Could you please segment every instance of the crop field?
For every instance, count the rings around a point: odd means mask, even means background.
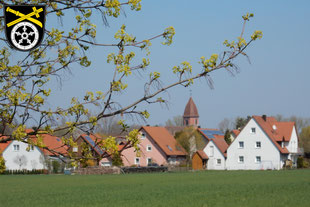
[[[287,171],[215,171],[171,173],[137,174],[115,175],[89,175],[85,176],[71,175],[6,175],[0,176],[0,207],[18,206],[37,207],[54,206],[65,207],[70,206],[74,207],[115,206],[179,206],[211,207],[214,206],[265,206],[280,207],[289,206],[310,206],[310,170],[291,170]]]

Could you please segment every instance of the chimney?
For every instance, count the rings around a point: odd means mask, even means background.
[[[266,115],[262,115],[263,120],[266,121],[267,121],[267,116]]]

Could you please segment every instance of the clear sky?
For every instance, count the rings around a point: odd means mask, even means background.
[[[228,71],[217,71],[211,74],[215,88],[211,90],[204,79],[197,81],[191,88],[177,87],[164,96],[169,102],[168,107],[157,105],[144,105],[140,108],[146,107],[151,115],[147,122],[152,125],[159,124],[164,124],[166,120],[174,116],[183,114],[185,106],[190,96],[190,89],[200,115],[200,126],[205,127],[217,127],[218,123],[225,118],[233,118],[237,116],[258,115],[266,114],[271,115],[281,114],[285,116],[295,115],[305,117],[310,117],[310,67],[308,61],[310,57],[310,36],[310,0],[304,0],[262,0],[258,1],[242,0],[222,0],[218,1],[202,0],[189,1],[181,0],[143,0],[142,5],[142,11],[134,12],[127,8],[125,9],[126,15],[116,20],[109,18],[110,27],[103,27],[98,19],[98,42],[112,42],[112,36],[122,24],[126,24],[129,32],[137,36],[137,39],[143,39],[161,33],[167,26],[174,26],[176,31],[174,42],[170,47],[161,45],[159,40],[153,42],[150,58],[151,62],[149,69],[161,72],[164,84],[170,82],[173,78],[171,68],[185,60],[190,62],[193,66],[195,71],[201,71],[201,66],[197,63],[202,55],[207,57],[214,53],[220,53],[224,48],[222,44],[225,39],[233,40],[240,35],[242,24],[242,16],[247,12],[254,13],[255,17],[247,25],[245,37],[249,38],[251,33],[255,30],[263,30],[264,38],[253,43],[247,51],[250,58],[251,64],[244,58],[239,58],[236,62],[240,69],[240,73],[233,77]],[[106,90],[111,78],[112,65],[106,65],[106,55],[114,49],[110,48],[90,48],[91,67],[87,69],[75,68],[71,70],[73,75],[64,75],[61,87],[55,87],[56,91],[49,100],[49,105],[67,105],[70,101],[69,97],[75,96],[82,97],[86,91]],[[124,106],[130,103],[136,98],[143,96],[143,78],[138,75],[130,79],[128,91],[120,96],[119,101]],[[66,15],[64,25],[70,24],[72,16]],[[55,21],[47,19],[47,28],[55,25]]]

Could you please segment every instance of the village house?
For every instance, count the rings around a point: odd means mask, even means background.
[[[203,152],[207,155],[208,159],[206,167],[208,169],[221,170],[225,169],[226,157],[226,152],[228,145],[225,140],[223,132],[217,129],[210,129],[198,128],[198,130],[203,136],[207,143],[203,149]]]
[[[158,165],[175,165],[179,164],[186,159],[186,151],[178,144],[173,136],[169,132],[166,128],[162,127],[144,126],[140,128],[139,132],[140,145],[139,143],[140,151],[140,155],[137,155],[133,148],[126,149],[122,153],[122,158],[124,166],[147,166],[155,163]]]
[[[47,134],[41,134],[45,148],[40,148],[36,146],[32,146],[26,143],[17,140],[9,141],[0,144],[0,150],[5,161],[6,170],[35,170],[48,169],[48,165],[49,165],[51,161],[55,160],[56,161],[62,161],[67,153],[67,147],[62,142],[60,138]],[[35,135],[30,135],[28,139],[33,139],[34,142],[37,139]],[[7,137],[1,136],[0,139],[4,139]],[[31,132],[30,128],[27,132]],[[47,150],[47,148],[51,150]]]
[[[293,166],[296,166],[297,158],[299,154],[298,145],[298,138],[296,126],[294,122],[279,122],[273,117],[268,117],[265,115],[261,116],[253,116],[228,148],[227,151],[227,157],[226,166],[228,170],[238,170],[243,169],[247,170],[270,169],[281,169],[284,165],[286,161],[292,161]]]
[[[84,151],[85,147],[89,149],[88,150],[91,154],[94,159],[94,165],[105,166],[112,166],[112,158],[98,145],[100,141],[104,140],[103,139],[100,135],[94,134],[82,134],[74,141],[78,144],[76,145],[78,146],[72,147],[71,151],[73,152],[73,156],[81,158],[85,156]]]

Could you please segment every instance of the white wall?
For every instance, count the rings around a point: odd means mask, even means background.
[[[34,150],[26,151],[28,144],[22,142],[16,141],[12,141],[4,151],[3,153],[3,157],[5,160],[6,169],[9,170],[20,170],[24,169],[28,170],[37,169],[44,169],[44,156],[42,152],[36,147],[34,147]],[[19,149],[18,151],[14,151],[14,145],[19,145]]]
[[[293,166],[296,167],[297,167],[297,161],[298,155],[294,153],[297,153],[298,151],[298,139],[296,131],[295,126],[294,126],[292,131],[291,138],[287,145],[286,146],[288,150],[291,154],[289,154],[288,159],[292,160],[293,162]]]
[[[267,136],[265,133],[256,122],[253,118],[252,118],[229,147],[227,150],[227,155],[226,166],[228,170],[251,169],[251,170],[268,169],[281,169],[284,163],[285,157],[281,157],[279,151],[273,143]],[[239,144],[240,140],[244,142],[244,149],[239,148]],[[256,141],[261,141],[261,148],[256,148]],[[244,156],[244,163],[239,163],[239,156]],[[261,156],[261,163],[256,163],[256,156]],[[256,132],[251,134],[251,128],[255,128]]]
[[[225,168],[225,158],[221,152],[218,148],[214,143],[212,140],[206,145],[206,146],[203,150],[205,153],[209,158],[207,162],[207,169],[212,170],[224,170]],[[221,159],[221,164],[217,164],[217,159]],[[213,155],[212,154],[211,150],[212,146],[214,150]]]

